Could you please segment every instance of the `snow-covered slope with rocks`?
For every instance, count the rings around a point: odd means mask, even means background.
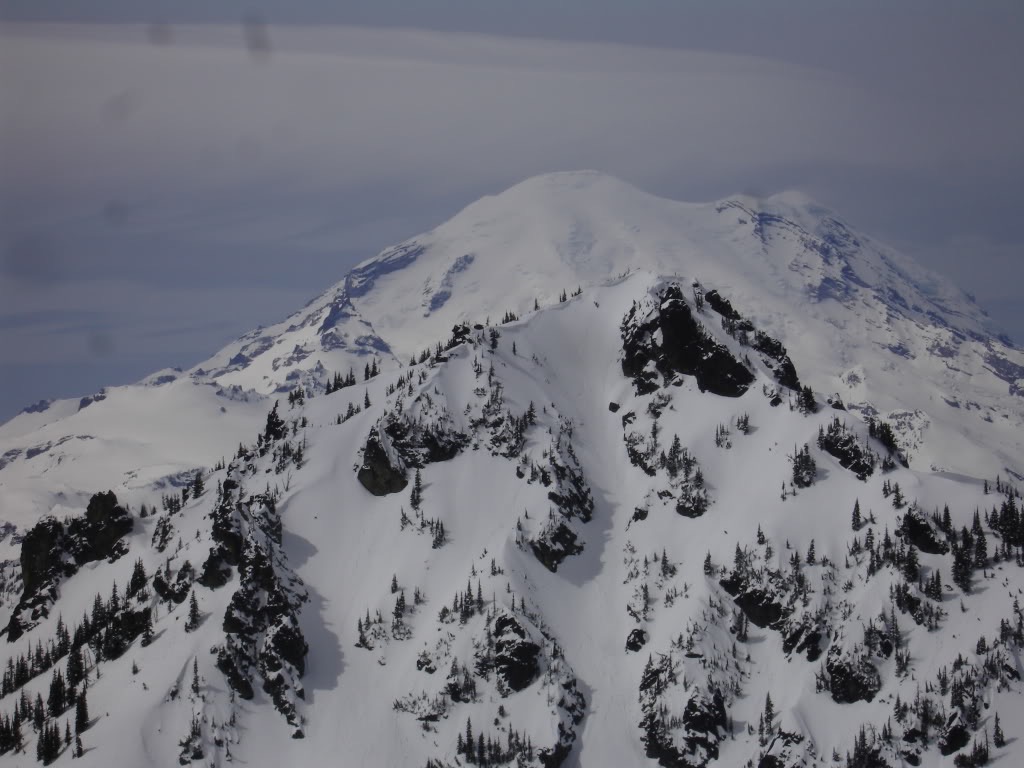
[[[537,177],[472,205],[433,231],[383,252],[280,324],[252,332],[190,371],[169,371],[82,400],[38,404],[0,428],[0,501],[5,673],[0,694],[0,765],[73,759],[79,697],[83,765],[460,765],[873,766],[981,764],[981,752],[1015,763],[1023,717],[1021,671],[1024,524],[1019,496],[1024,355],[994,334],[983,312],[963,293],[796,194],[695,205],[657,199],[608,176],[585,171]]]

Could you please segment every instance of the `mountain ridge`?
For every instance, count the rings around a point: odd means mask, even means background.
[[[957,442],[965,429],[976,442],[990,421],[1008,428],[997,452],[1004,467],[1024,474],[1016,458],[1024,447],[1009,432],[1024,425],[1013,402],[1024,389],[1024,354],[993,333],[990,321],[971,299],[946,280],[851,228],[801,193],[785,192],[765,198],[735,196],[711,203],[680,203],[653,196],[599,171],[539,175],[471,204],[446,222],[358,264],[347,276],[280,323],[254,330],[187,372],[162,371],[143,380],[148,385],[185,377],[226,390],[271,395],[308,381],[321,385],[335,372],[359,371],[374,356],[388,369],[400,365],[447,336],[454,324],[495,322],[508,311],[520,317],[582,286],[595,286],[632,270],[678,278],[722,291],[762,328],[789,344],[804,335],[810,346],[793,351],[810,385],[881,413],[899,409],[926,414],[912,428],[941,433],[937,440]],[[976,461],[961,463],[946,456],[927,456],[936,467],[979,475],[993,473]],[[915,370],[932,391],[908,395],[894,370]],[[11,422],[0,427],[0,437],[15,430]],[[45,410],[30,423],[47,422]],[[973,415],[985,421],[980,430]]]
[[[768,207],[738,198],[704,206],[659,201],[600,174],[558,174],[473,205],[445,225],[381,253],[282,323],[252,332],[189,372],[160,371],[139,383],[40,408],[0,427],[0,669],[0,765],[22,765],[33,747],[43,762],[65,762],[81,750],[83,765],[281,764],[607,766],[811,768],[981,765],[983,754],[1011,760],[1024,719],[1022,692],[1024,517],[1013,477],[1020,454],[1016,351],[970,327],[980,317],[928,284],[936,305],[908,280],[914,269],[825,213],[780,214],[802,199],[788,194]],[[84,748],[60,740],[84,694],[91,714],[75,727]],[[519,269],[541,272],[520,286]]]

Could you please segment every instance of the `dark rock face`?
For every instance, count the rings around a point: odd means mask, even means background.
[[[238,568],[238,583],[223,617],[225,642],[217,651],[217,665],[234,691],[243,698],[250,699],[254,696],[253,682],[258,674],[262,687],[291,725],[298,726],[297,700],[305,697],[300,677],[304,674],[308,645],[300,628],[298,614],[307,596],[302,582],[288,567],[280,548],[282,529],[274,498],[266,494],[256,494],[243,501],[238,464],[229,466],[229,477],[222,487],[222,494],[213,513],[215,544],[203,569],[203,577],[209,578],[213,573],[226,584],[233,567]]]
[[[908,509],[905,513],[901,524],[896,533],[923,552],[931,554],[945,554],[949,548],[947,544],[924,516],[912,509]]]
[[[496,617],[494,624],[495,657],[494,662],[497,675],[512,691],[520,691],[527,687],[535,678],[539,670],[537,659],[540,653],[540,647],[528,639],[526,632],[515,618],[507,614]]]
[[[579,544],[576,534],[564,522],[560,522],[545,531],[541,536],[530,542],[531,549],[539,561],[552,572],[556,572],[558,567],[565,558],[583,552],[583,546]]]
[[[238,487],[237,481],[229,477],[223,483],[220,499],[211,516],[213,521],[211,529],[214,544],[207,559],[204,563],[198,582],[209,588],[216,588],[226,584],[231,574],[231,567],[239,564],[243,547],[243,540],[241,532],[240,512],[235,507],[234,494]]]
[[[371,428],[364,450],[363,463],[358,472],[357,477],[362,485],[374,495],[381,496],[402,491],[407,487],[406,468],[422,468],[428,464],[453,459],[469,442],[469,436],[437,424],[410,423],[405,417],[390,416]]]
[[[553,506],[553,514],[538,534],[529,541],[530,548],[539,561],[552,572],[556,572],[558,567],[565,558],[583,552],[583,546],[571,525],[574,521],[587,522],[592,518],[594,504],[591,492],[577,460],[571,450],[566,450],[562,453],[552,450],[548,457],[548,468],[542,471],[541,480],[545,485],[553,481],[555,489],[548,492],[548,498]]]
[[[718,759],[718,745],[727,729],[727,717],[723,697],[716,688],[710,695],[694,696],[688,701],[683,714],[683,725],[686,732],[685,740],[689,751],[693,753],[698,747],[702,748],[711,759]]]
[[[659,765],[669,768],[704,768],[719,757],[719,745],[727,732],[728,720],[723,698],[717,690],[711,692],[698,690],[687,702],[682,717],[683,745],[677,746],[668,737],[669,733],[654,713],[647,713],[641,724],[645,731],[644,740],[647,757],[658,760]]]
[[[628,635],[625,646],[627,651],[636,652],[642,649],[646,644],[648,639],[647,634],[644,630],[638,628],[632,630]]]
[[[710,290],[704,296],[706,303],[722,317],[723,328],[732,336],[745,345],[749,344],[763,356],[763,361],[773,372],[776,379],[781,385],[794,390],[800,390],[800,383],[795,367],[785,347],[780,341],[757,329],[751,321],[743,318],[730,302],[719,294],[717,290]]]
[[[10,619],[7,629],[8,640],[13,642],[48,614],[48,607],[56,598],[60,581],[71,576],[84,564],[102,559],[115,560],[128,551],[122,538],[133,529],[133,521],[127,510],[120,506],[113,492],[96,493],[91,499],[84,516],[74,519],[66,526],[52,517],[43,518],[24,536],[20,558],[23,580],[23,594]]]
[[[704,768],[719,757],[719,745],[728,733],[728,719],[723,696],[717,688],[691,687],[681,716],[667,707],[666,694],[680,684],[678,664],[668,655],[659,654],[657,659],[649,657],[639,684],[639,699],[643,716],[639,724],[642,731],[641,738],[647,757],[658,760],[659,764],[668,768]]]
[[[39,521],[23,538],[20,558],[24,591],[22,595],[27,596],[35,594],[42,584],[53,575],[54,569],[59,567],[62,550],[59,545],[63,541],[64,531],[63,526],[55,519],[51,517]]]
[[[800,382],[794,365],[786,349],[780,341],[760,331],[756,331],[752,346],[758,351],[774,362],[774,376],[781,385],[797,391],[800,387]]]
[[[761,628],[773,627],[789,613],[785,606],[776,595],[761,587],[748,585],[741,577],[735,574],[731,575],[720,581],[721,586],[733,597],[736,604],[753,624]]]
[[[837,459],[842,467],[855,473],[859,480],[865,480],[874,472],[876,460],[874,453],[862,446],[856,434],[840,423],[837,416],[829,426],[827,430],[820,430],[817,445]]]
[[[958,711],[950,715],[939,737],[938,743],[941,754],[947,756],[967,746],[970,741],[970,732],[962,720]]]
[[[758,763],[758,768],[795,768],[806,765],[804,752],[799,748],[805,739],[803,735],[780,730],[772,738],[764,754]]]
[[[865,659],[853,660],[842,654],[836,646],[829,651],[825,667],[830,677],[830,687],[833,700],[839,703],[853,703],[859,701],[871,701],[881,688],[881,679],[877,668]]]
[[[74,539],[72,546],[76,562],[80,564],[108,558],[115,559],[124,553],[119,546],[123,537],[133,530],[133,521],[128,512],[118,504],[116,496],[109,490],[105,493],[97,493],[91,498],[84,518],[73,519],[68,527],[68,535]]]
[[[168,581],[163,572],[159,571],[153,576],[153,590],[163,600],[180,604],[188,597],[195,575],[194,569],[190,562],[186,561],[177,572],[173,580]]]
[[[385,450],[385,443],[382,439],[379,431],[375,425],[370,431],[363,454],[363,463],[358,472],[357,477],[360,483],[373,495],[382,496],[402,491],[408,484],[404,467],[395,455]]]
[[[730,301],[721,296],[718,291],[713,289],[704,294],[704,299],[711,308],[719,314],[728,319],[735,320],[741,320],[741,315],[734,308]]]
[[[622,364],[624,374],[633,379],[638,395],[653,391],[657,388],[655,375],[646,368],[651,361],[667,383],[677,374],[694,376],[700,390],[723,396],[737,397],[743,394],[754,380],[753,374],[730,354],[727,348],[711,339],[701,325],[694,317],[688,304],[684,301],[681,288],[673,283],[659,295],[660,306],[642,318],[638,316],[638,309],[635,305],[624,319],[622,326],[624,353]]]
[[[808,661],[814,662],[821,656],[822,648],[823,632],[818,626],[801,624],[786,634],[783,640],[783,651],[788,654],[795,651],[797,654],[806,653]]]

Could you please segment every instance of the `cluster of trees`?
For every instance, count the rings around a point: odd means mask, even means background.
[[[899,448],[894,431],[889,423],[885,421],[871,417],[868,422],[869,435],[883,444],[891,453],[899,453]]]
[[[882,489],[883,496],[887,498],[891,497],[894,509],[901,509],[907,504],[901,488],[898,482],[892,483],[888,479],[883,482]]]
[[[818,412],[818,406],[812,389],[807,385],[798,389],[797,400],[797,407],[800,412],[804,414],[812,414]]]
[[[996,556],[1003,560],[1016,559],[1017,565],[1024,565],[1024,519],[1024,515],[1012,492],[1004,500],[998,509],[993,509],[987,520],[990,527],[1000,535],[1001,540],[995,551]]]
[[[75,736],[74,756],[81,757],[84,751],[80,736],[90,725],[85,675],[68,687],[61,672],[55,672],[50,688],[48,700],[45,705],[41,694],[37,693],[33,703],[22,687],[20,698],[16,701],[12,715],[4,714],[0,719],[0,754],[24,749],[24,738],[23,725],[30,725],[38,735],[36,746],[36,759],[45,764],[51,764],[72,742],[70,722],[65,720],[62,737],[59,720],[71,707],[75,708]],[[80,682],[84,684],[79,692],[76,686]]]
[[[427,518],[420,509],[414,513],[415,521],[408,516],[403,508],[400,514],[400,526],[402,531],[409,526],[415,525],[418,531],[428,531],[432,538],[432,548],[439,549],[447,542],[447,532],[442,521],[432,518]]]
[[[467,589],[463,592],[457,592],[453,599],[451,607],[443,606],[439,613],[439,621],[445,623],[457,616],[460,624],[464,624],[475,615],[483,613],[485,604],[481,583],[478,579],[475,595],[472,586],[471,581],[467,581]]]
[[[818,447],[835,457],[843,467],[855,473],[858,479],[865,480],[874,472],[877,458],[873,451],[866,445],[860,445],[854,432],[848,429],[836,416],[827,428],[820,427],[817,442]]]
[[[810,452],[809,446],[806,443],[801,449],[794,448],[794,453],[791,458],[792,466],[792,485],[799,488],[805,488],[809,487],[814,483],[816,476],[816,463]]]
[[[66,675],[58,675],[60,670],[55,670],[51,686],[57,703],[64,701],[59,691],[73,691],[85,677],[84,647],[91,646],[96,662],[119,657],[130,641],[141,634],[144,643],[153,636],[152,624],[148,607],[136,612],[128,603],[136,595],[145,600],[147,579],[141,560],[137,560],[128,584],[125,598],[121,598],[115,582],[109,600],[104,601],[98,593],[94,599],[91,617],[84,614],[80,623],[71,632],[62,617],[58,617],[55,637],[48,639],[45,644],[40,640],[24,654],[9,658],[7,666],[0,681],[0,696],[5,697],[18,690],[35,677],[53,669],[62,658],[67,657]]]
[[[161,505],[163,510],[170,514],[176,514],[192,499],[197,499],[205,493],[205,486],[202,470],[196,470],[191,482],[181,488],[180,494],[165,494],[161,496]],[[150,513],[143,504],[140,509],[140,517],[147,517]]]
[[[328,377],[325,389],[325,394],[331,394],[345,388],[355,386],[358,381],[352,366],[347,374],[343,376],[337,372],[332,376]],[[381,371],[377,359],[373,358],[371,362],[365,364],[363,375],[363,382],[367,381],[378,376]],[[304,397],[301,386],[293,390],[294,398],[292,394],[289,395],[289,404],[302,404]]]
[[[340,373],[335,373],[333,377],[328,380],[326,387],[326,394],[330,394],[344,388],[353,386],[357,383],[354,371],[350,368],[349,373],[343,378]]]
[[[982,526],[979,513],[975,512],[971,529],[964,526],[958,536],[951,528],[946,532],[949,538],[953,558],[952,579],[962,591],[969,592],[971,587],[971,579],[974,570],[987,567],[989,563],[986,535]]]
[[[532,762],[534,755],[534,748],[528,735],[524,736],[509,726],[506,742],[503,744],[500,739],[492,739],[489,733],[486,737],[482,732],[474,738],[471,720],[467,717],[465,735],[461,733],[457,736],[456,753],[463,756],[467,764],[483,766],[497,766],[519,762]]]

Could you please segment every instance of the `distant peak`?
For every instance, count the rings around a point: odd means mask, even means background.
[[[589,169],[545,173],[524,179],[494,196],[499,198],[516,197],[525,194],[535,193],[546,194],[572,192],[601,192],[649,197],[652,195],[621,179],[605,172]]]

